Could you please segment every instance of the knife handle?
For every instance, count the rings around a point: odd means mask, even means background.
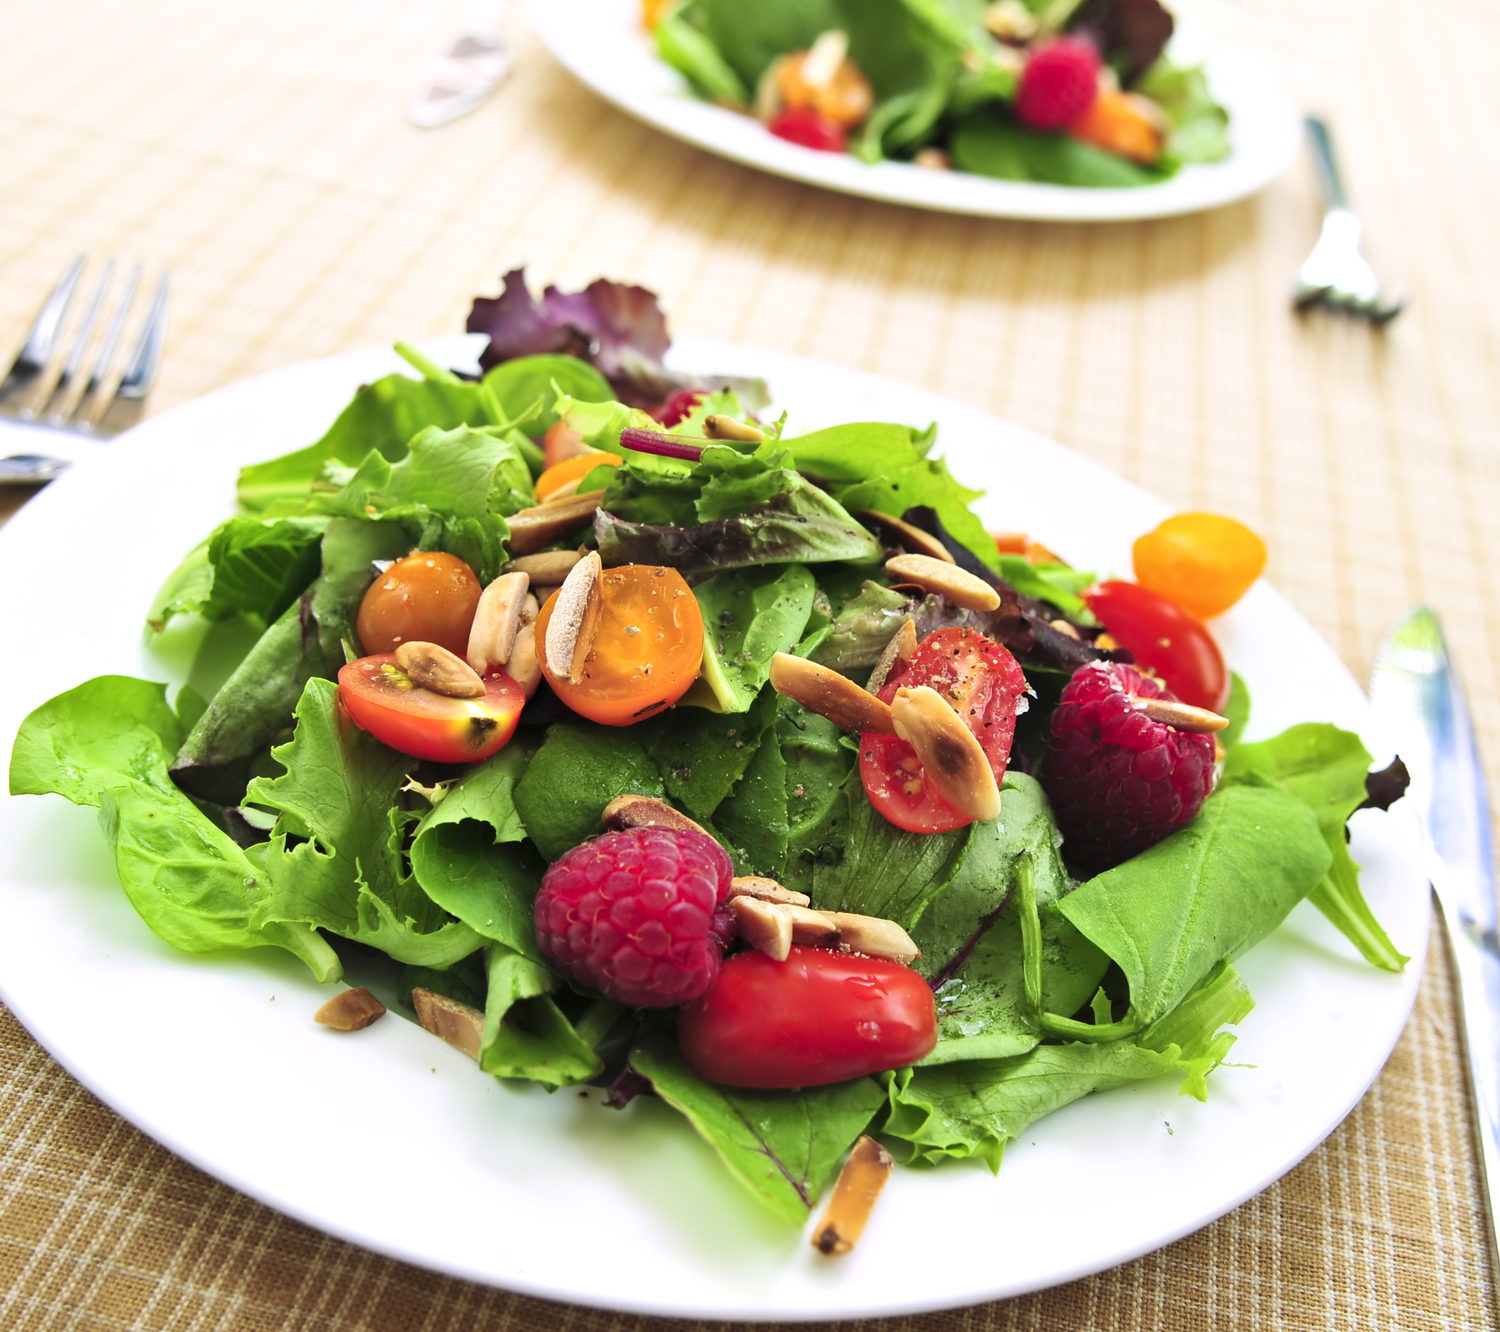
[[[1467,1071],[1475,1112],[1475,1121],[1489,1229],[1492,1274],[1500,1290],[1500,1176],[1500,942],[1494,930],[1481,928],[1452,903],[1439,888],[1436,896],[1442,912],[1456,978]]]

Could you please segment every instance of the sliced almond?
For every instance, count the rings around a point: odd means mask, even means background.
[[[1177,701],[1153,697],[1132,696],[1131,703],[1134,710],[1142,713],[1151,720],[1170,726],[1182,732],[1196,734],[1211,734],[1224,730],[1229,724],[1229,719],[1215,712]]]
[[[394,653],[397,663],[417,686],[448,697],[471,698],[483,696],[485,692],[484,682],[468,663],[447,649],[436,644],[418,641],[399,644]]]
[[[421,1027],[477,1061],[482,1045],[484,1014],[476,1008],[432,991],[415,987],[412,991],[412,1001]]]
[[[624,794],[611,801],[603,810],[602,820],[607,830],[618,831],[647,827],[661,827],[678,830],[689,830],[707,834],[701,826],[686,815],[660,800],[637,794]]]
[[[838,947],[842,940],[837,924],[833,921],[831,914],[792,904],[773,904],[790,915],[792,926],[792,937],[795,944],[830,948]]]
[[[992,770],[980,744],[948,702],[929,686],[898,689],[891,711],[896,734],[914,747],[925,776],[952,805],[977,820],[987,822],[1000,814],[1000,792]]]
[[[839,673],[803,658],[777,652],[772,658],[770,680],[776,692],[792,698],[841,727],[855,731],[894,734],[889,706]]]
[[[783,962],[788,958],[793,939],[793,921],[789,910],[785,905],[762,900],[754,896],[743,895],[730,898],[728,904],[735,917],[740,934],[750,945],[778,962]]]
[[[575,495],[561,502],[536,506],[521,511],[507,519],[510,533],[507,544],[512,555],[531,554],[574,534],[591,522],[605,494],[603,489]]]
[[[1065,619],[1060,618],[1049,621],[1049,627],[1060,633],[1077,640],[1081,638],[1077,628]]]
[[[810,899],[807,895],[786,888],[772,879],[759,876],[740,876],[731,880],[730,897],[747,896],[770,902],[806,907],[810,905]]]
[[[579,477],[554,489],[543,499],[538,507],[546,507],[558,504],[574,497],[577,493],[583,477]]]
[[[731,416],[721,414],[706,416],[704,423],[704,433],[710,440],[724,440],[740,442],[759,442],[765,439],[765,432],[757,427],[737,420]]]
[[[866,692],[875,695],[882,689],[897,661],[911,661],[917,650],[918,642],[913,621],[906,619],[884,649],[865,686]]]
[[[955,563],[953,557],[940,540],[928,533],[901,519],[877,510],[868,509],[859,511],[858,516],[869,524],[875,526],[889,542],[903,546],[908,553],[925,555],[950,565]]]
[[[547,625],[544,647],[546,668],[553,676],[566,679],[575,684],[582,681],[584,664],[596,633],[602,609],[602,562],[597,552],[591,552],[574,566],[560,588]]]
[[[841,1171],[828,1205],[812,1237],[813,1246],[826,1256],[836,1256],[848,1253],[854,1248],[867,1224],[880,1194],[891,1174],[894,1164],[892,1156],[870,1136],[861,1136],[856,1142]]]
[[[921,951],[903,928],[894,921],[850,913],[828,912],[824,913],[838,929],[841,947],[866,956],[894,961],[909,965],[921,957]]]
[[[387,1009],[371,992],[363,988],[352,988],[342,992],[320,1007],[314,1015],[314,1022],[341,1031],[351,1031],[364,1029],[386,1014]]]
[[[546,551],[513,559],[506,567],[506,573],[526,573],[534,586],[542,587],[559,587],[567,575],[587,552],[581,548],[577,550]]]
[[[537,651],[535,622],[537,611],[535,599],[529,595],[524,601],[528,610],[523,611],[523,621],[511,650],[510,658],[505,667],[506,672],[522,688],[527,699],[533,696],[542,679],[542,671]]]
[[[466,655],[469,665],[481,676],[493,667],[505,665],[509,660],[516,636],[521,626],[523,607],[528,595],[529,577],[525,572],[512,572],[497,578],[486,587],[479,601],[471,627]]]
[[[906,554],[891,558],[885,565],[886,572],[899,581],[915,583],[929,593],[940,594],[955,605],[968,609],[989,611],[997,609],[1000,603],[998,591],[985,581],[951,563],[946,563],[926,555]]]

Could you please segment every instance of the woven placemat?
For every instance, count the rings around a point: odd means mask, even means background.
[[[1238,515],[1268,538],[1272,577],[1361,678],[1390,619],[1417,599],[1441,609],[1467,679],[1485,753],[1500,756],[1500,375],[1500,270],[1488,220],[1500,210],[1500,148],[1488,134],[1500,12],[1463,0],[1226,4],[1217,21],[1271,51],[1298,96],[1334,122],[1374,258],[1415,300],[1387,332],[1286,309],[1288,280],[1315,235],[1320,204],[1305,162],[1255,200],[1197,217],[1102,228],[945,217],[817,192],[717,160],[628,120],[569,80],[514,15],[519,63],[513,80],[475,115],[432,134],[410,129],[400,116],[421,59],[440,47],[460,14],[457,4],[322,6],[287,0],[77,0],[66,7],[0,6],[0,349],[14,345],[58,272],[80,250],[172,267],[175,307],[155,411],[246,375],[355,347],[457,331],[473,293],[495,291],[501,271],[529,262],[533,280],[576,285],[602,273],[657,289],[679,333],[775,347],[890,375],[949,394],[1054,436],[1178,504]],[[217,1185],[137,1134],[68,1079],[8,1016],[0,1020],[0,1327],[637,1329],[651,1321],[549,1306],[426,1274],[315,1234]],[[1117,1271],[1025,1300],[888,1324],[908,1329],[1492,1327],[1495,1317],[1447,971],[1438,947],[1410,1029],[1377,1085],[1333,1138],[1278,1185],[1201,1233]]]

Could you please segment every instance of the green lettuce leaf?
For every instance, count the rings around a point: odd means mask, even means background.
[[[764,567],[720,574],[696,585],[694,592],[703,618],[705,643],[702,675],[721,712],[740,713],[747,711],[769,679],[772,656],[793,651],[803,634],[812,610],[817,585],[811,572],[800,563],[781,567]]]
[[[76,804],[98,806],[125,894],[150,929],[171,945],[195,953],[270,945],[284,948],[303,960],[319,980],[336,980],[342,968],[332,949],[308,924],[278,916],[269,885],[234,842],[205,818],[168,777],[167,762],[182,738],[177,719],[165,701],[165,686],[120,675],[93,679],[43,704],[23,721],[12,754],[9,777],[12,795],[59,793]]]
[[[413,540],[406,526],[399,521],[341,517],[330,520],[322,545],[322,574],[311,605],[324,658],[331,666],[366,655],[357,635],[357,617],[363,598],[376,577],[375,562],[398,560],[413,550]]]
[[[1229,117],[1226,111],[1214,101],[1202,68],[1181,68],[1162,58],[1143,74],[1133,89],[1151,98],[1165,111],[1173,127],[1165,148],[1169,154],[1183,162],[1210,163],[1221,161],[1229,155],[1232,147],[1228,132]]]
[[[786,440],[785,444],[791,450],[796,468],[826,481],[847,484],[911,467],[925,459],[936,439],[936,425],[931,425],[921,431],[905,425],[877,422],[863,422],[837,425]]]
[[[602,1065],[588,1034],[578,1031],[550,996],[560,982],[544,965],[496,943],[487,949],[488,986],[479,1064],[483,1070],[500,1077],[522,1078],[555,1088],[588,1081],[601,1071]],[[602,1032],[592,1036],[596,1043]]]
[[[879,1084],[868,1078],[799,1091],[757,1091],[714,1087],[691,1074],[670,1042],[658,1035],[644,1039],[631,1054],[630,1062],[665,1102],[682,1113],[717,1153],[732,1175],[759,1201],[790,1224],[799,1226],[836,1172],[851,1145],[862,1134],[886,1098]]]
[[[912,506],[927,506],[935,510],[949,534],[967,548],[989,568],[998,568],[998,554],[993,540],[969,506],[984,493],[964,486],[955,480],[942,459],[925,459],[905,467],[885,469],[851,485],[834,487],[834,497],[851,513],[872,509],[898,516]]]
[[[1062,133],[1042,133],[1023,128],[987,107],[959,120],[950,139],[950,152],[957,168],[993,178],[1095,188],[1135,188],[1155,184],[1176,173],[1176,159],[1167,154],[1156,166],[1143,166]]]

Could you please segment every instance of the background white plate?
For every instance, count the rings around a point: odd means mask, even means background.
[[[1168,181],[1147,187],[1094,189],[996,180],[960,172],[931,171],[889,160],[871,167],[849,155],[815,151],[776,138],[754,119],[696,99],[684,79],[657,56],[654,43],[641,24],[639,0],[530,0],[530,22],[556,57],[581,81],[626,112],[679,139],[738,162],[808,184],[888,202],[956,213],[1056,221],[1115,221],[1165,217],[1221,206],[1259,191],[1284,171],[1298,148],[1302,132],[1300,114],[1268,62],[1243,48],[1228,46],[1210,52],[1206,71],[1214,94],[1231,116],[1232,155],[1220,164],[1188,166]]]
[[[769,1319],[870,1316],[964,1304],[1048,1286],[1125,1261],[1202,1226],[1272,1182],[1316,1146],[1358,1101],[1397,1041],[1415,996],[1428,928],[1428,894],[1405,813],[1356,815],[1354,845],[1371,905],[1413,965],[1400,977],[1369,968],[1306,903],[1240,966],[1260,1005],[1241,1026],[1234,1067],[1216,1072],[1206,1106],[1178,1096],[1170,1078],[1086,1099],[1039,1123],[1009,1150],[998,1180],[976,1163],[897,1172],[857,1253],[830,1263],[762,1214],[673,1111],[646,1099],[617,1114],[590,1098],[486,1078],[462,1055],[396,1017],[349,1037],[314,1026],[310,1014],[330,994],[285,952],[189,957],[154,938],[125,902],[92,812],[51,797],[0,799],[0,991],[28,1028],[84,1084],[149,1135],[226,1182],[316,1227],[416,1264],[554,1299],[664,1314]],[[161,578],[232,506],[237,467],[303,445],[318,435],[360,383],[405,366],[390,352],[368,351],[295,367],[233,386],[153,419],[56,481],[0,532],[0,617],[9,650],[0,654],[0,744],[45,698],[101,672],[183,679],[192,635],[169,635],[166,655],[143,644],[142,615]],[[1166,514],[1162,503],[1060,446],[986,414],[907,386],[816,362],[741,348],[681,344],[678,363],[726,373],[764,375],[798,428],[868,418],[940,423],[939,445],[961,478],[991,487],[979,510],[991,525],[1028,531],[1084,567],[1128,572],[1130,541]],[[1251,733],[1266,735],[1298,720],[1326,719],[1369,732],[1365,698],[1330,650],[1274,590],[1260,584],[1215,629],[1256,700]],[[449,365],[473,358],[472,338],[428,347]]]

